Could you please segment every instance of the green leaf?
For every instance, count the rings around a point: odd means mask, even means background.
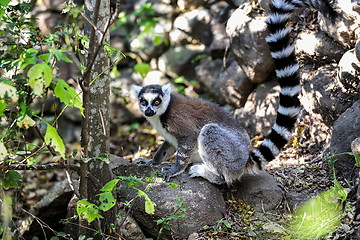
[[[10,1],[11,0],[0,0],[0,5],[1,7],[5,7],[6,8]]]
[[[17,181],[21,180],[21,176],[20,173],[16,172],[18,171],[13,170],[9,170],[5,175],[5,179],[8,180]]]
[[[183,84],[185,81],[184,77],[182,76],[176,78],[175,77],[174,82],[178,84]]]
[[[102,193],[97,195],[99,195],[99,199],[101,203],[99,207],[99,209],[103,211],[107,211],[113,207],[114,207],[116,203],[116,199],[113,196],[111,192],[112,191],[110,191]]]
[[[0,99],[0,117],[3,116],[5,110],[7,105],[6,101],[2,99]]]
[[[154,40],[154,44],[158,46],[159,45],[162,43],[162,37],[158,36],[155,36]]]
[[[50,66],[45,63],[41,63],[43,64],[37,64],[31,67],[28,72],[27,75],[29,79],[29,85],[34,91],[36,95],[41,96],[43,92],[44,88],[48,87],[50,85],[53,78],[52,69]]]
[[[81,158],[81,160],[85,163],[89,162],[92,158]]]
[[[54,54],[58,61],[64,60],[65,62],[72,63],[72,62],[65,54],[60,51],[56,49],[52,48],[51,50],[50,48],[50,52],[52,52]]]
[[[87,199],[82,199],[77,202],[77,213],[78,215],[82,215],[84,219],[88,219],[86,220],[90,223],[96,219],[97,218],[103,218],[98,212],[99,210],[97,206],[87,201]]]
[[[145,78],[147,74],[150,70],[150,68],[149,64],[145,63],[141,62],[143,63],[138,63],[134,66],[134,70],[135,72],[140,74],[143,77],[141,78]]]
[[[33,48],[29,48],[22,54],[21,55],[19,59],[14,61],[13,64],[13,65],[17,66],[20,62],[21,63],[20,70],[24,70],[26,67],[27,66],[31,64],[36,64],[36,55],[38,54],[38,50]]]
[[[8,152],[2,141],[0,141],[0,161],[2,161],[8,156]]]
[[[55,96],[59,98],[61,102],[62,102],[71,107],[75,107],[79,109],[80,110],[82,115],[84,116],[83,113],[84,108],[83,107],[82,101],[79,96],[73,88],[67,84],[64,80],[60,79],[58,79],[56,86],[54,90]]]
[[[45,143],[54,147],[54,149],[58,151],[63,159],[64,157],[65,159],[65,147],[63,142],[61,138],[58,134],[55,128],[50,125],[51,124],[47,124],[47,128],[45,136]]]
[[[54,236],[49,239],[51,240],[59,240],[59,238],[55,236]]]
[[[96,157],[96,159],[100,160],[106,163],[107,164],[111,163],[110,162],[110,160],[106,157]]]
[[[337,226],[341,224],[342,212],[342,207],[341,203],[337,202],[333,202],[329,201],[321,194],[307,201],[298,208],[292,216],[292,220],[290,224],[290,232],[292,232],[294,239],[318,239],[328,234],[334,230]]]
[[[121,179],[116,179],[112,180],[105,184],[103,188],[99,190],[102,191],[107,192],[111,192],[116,185],[120,180]]]
[[[12,188],[19,188],[20,186],[16,181],[12,181],[4,180],[0,183],[2,183],[3,188],[7,190],[7,189]]]
[[[137,188],[138,192],[138,196],[141,197],[139,196],[144,196],[145,198],[145,212],[148,214],[154,214],[155,212],[155,208],[156,204],[150,199],[146,193],[138,189]]]
[[[229,222],[228,221],[224,221],[224,225],[228,228],[231,229],[231,226]]]
[[[13,86],[10,85],[5,82],[1,81],[0,84],[0,98],[8,99],[11,100],[12,103],[16,103],[18,101],[19,97],[17,93],[17,89]]]
[[[45,53],[47,54],[42,54],[38,56],[38,58],[46,62],[46,63],[50,63],[49,62],[51,54],[49,53]]]

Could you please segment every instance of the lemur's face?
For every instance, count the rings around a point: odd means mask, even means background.
[[[159,116],[163,114],[166,110],[170,101],[171,90],[171,86],[172,85],[168,84],[164,86],[156,85],[150,85],[143,87],[133,85],[133,88],[137,96],[139,103],[139,108],[141,113],[146,117],[150,117]]]

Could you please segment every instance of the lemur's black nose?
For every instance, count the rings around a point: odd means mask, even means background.
[[[145,115],[149,117],[153,116],[154,114],[155,116],[155,112],[149,107],[145,110]]]

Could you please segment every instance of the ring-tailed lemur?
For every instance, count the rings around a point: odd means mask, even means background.
[[[288,23],[294,9],[299,6],[305,5],[313,7],[328,16],[334,18],[336,14],[331,2],[324,0],[273,0],[270,6],[271,12],[267,20],[269,34],[266,40],[270,46],[271,54],[275,64],[276,74],[281,88],[280,95],[280,105],[278,109],[277,118],[270,134],[263,142],[260,147],[251,152],[249,136],[244,129],[232,116],[217,105],[198,99],[193,99],[171,92],[170,83],[164,86],[152,85],[143,87],[133,86],[139,101],[140,110],[146,118],[161,135],[165,138],[165,142],[159,148],[152,159],[148,161],[139,158],[138,163],[153,164],[158,164],[165,160],[177,151],[175,163],[172,167],[162,170],[166,180],[182,173],[191,162],[198,163],[191,166],[188,174],[192,177],[202,177],[213,183],[220,184],[225,183],[230,184],[241,177],[245,172],[253,172],[262,168],[262,164],[272,160],[289,140],[298,115],[300,111],[300,103],[298,97],[301,88],[299,82],[298,64],[295,56],[294,45],[290,41],[290,28]]]

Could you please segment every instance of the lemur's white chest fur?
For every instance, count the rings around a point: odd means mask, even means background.
[[[176,149],[178,145],[178,143],[175,137],[171,134],[165,129],[164,129],[162,125],[159,117],[158,116],[155,116],[151,117],[147,117],[147,119],[156,130],[156,131],[164,137],[166,141],[167,141],[172,144]]]

